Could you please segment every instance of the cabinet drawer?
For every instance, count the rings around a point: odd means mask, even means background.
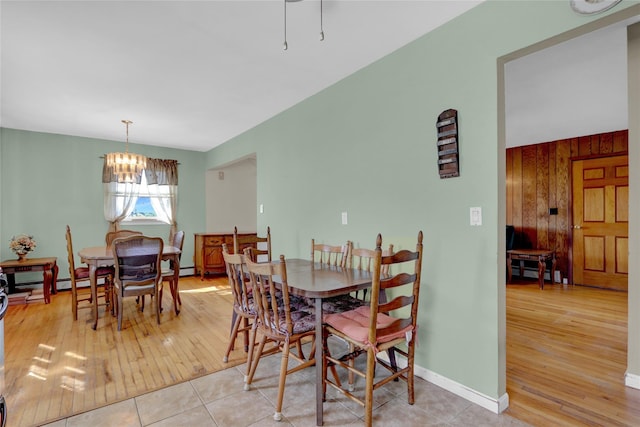
[[[217,245],[219,246],[225,243],[224,236],[207,236],[209,237],[205,237],[204,241],[205,243],[204,244],[208,246]]]

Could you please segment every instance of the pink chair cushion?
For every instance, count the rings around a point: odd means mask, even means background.
[[[75,276],[76,280],[89,279],[89,267],[80,267],[75,269]],[[100,267],[95,271],[98,277],[109,275],[114,273],[113,267]]]
[[[369,333],[370,314],[371,309],[367,306],[363,306],[352,310],[340,313],[328,314],[324,316],[323,320],[332,327],[356,341],[364,343],[368,343]],[[377,335],[377,343],[371,343],[375,346],[379,343],[387,342],[397,338],[404,337],[406,333],[412,330],[412,326],[410,325],[391,334]],[[390,316],[379,312],[377,316],[376,328],[379,330],[389,326],[399,319]]]

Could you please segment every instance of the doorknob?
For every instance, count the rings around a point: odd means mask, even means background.
[[[576,229],[580,229],[583,228],[579,225],[574,225],[573,228]]]

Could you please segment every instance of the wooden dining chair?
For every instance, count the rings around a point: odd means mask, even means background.
[[[352,242],[348,242],[351,247],[349,249],[348,267],[364,271],[371,272],[376,254],[374,249],[364,248],[354,248]],[[387,256],[393,254],[394,244],[389,244],[388,249],[382,251],[382,256]],[[389,265],[383,265],[381,272],[384,275],[389,273]],[[367,289],[362,289],[362,299],[366,301]],[[386,294],[383,292],[380,298],[386,298]],[[356,291],[356,297],[359,297],[360,293]]]
[[[253,247],[252,256],[256,256],[258,258],[253,260],[257,262],[272,262],[271,251],[271,240],[270,227],[267,227],[267,235],[263,237],[255,235],[246,235],[238,234],[237,227],[234,227],[233,242],[233,251],[237,254],[243,254],[245,248],[249,247]]]
[[[134,235],[142,235],[143,233],[138,231],[121,229],[117,231],[107,232],[105,236],[105,242],[107,247],[110,248],[112,247],[112,243],[115,239],[123,237],[128,237]]]
[[[71,283],[72,307],[73,318],[77,321],[78,315],[78,310],[86,308],[92,309],[92,298],[89,287],[78,288],[78,284],[82,282],[90,282],[90,271],[89,267],[75,267],[75,256],[73,250],[72,237],[69,225],[66,225],[66,239],[70,279]],[[99,267],[96,271],[96,279],[103,279],[102,291],[97,296],[105,299],[104,305],[108,307],[112,307],[111,294],[111,289],[114,272],[114,268],[110,266]],[[83,303],[88,301],[88,305]]]
[[[349,256],[350,242],[348,241],[343,245],[316,244],[315,239],[311,239],[311,260],[314,262],[318,262],[327,265],[346,267]]]
[[[373,392],[379,387],[397,378],[404,380],[407,384],[408,395],[407,400],[410,405],[414,405],[414,365],[423,247],[423,233],[419,231],[415,251],[403,250],[387,256],[382,255],[382,235],[377,235],[373,270],[372,289],[370,296],[370,304],[347,312],[324,315],[323,340],[323,388],[330,386],[365,407],[365,426],[372,427]],[[356,391],[345,390],[339,382],[330,380],[327,375],[327,369],[333,366],[338,366],[365,379],[364,397]],[[327,341],[329,336],[337,336],[353,345],[356,350],[343,357],[331,355]],[[392,349],[406,359],[406,366],[402,368],[394,367],[384,360],[378,357],[379,353]],[[393,288],[393,299],[386,303],[381,303],[379,299],[380,291]],[[361,354],[367,354],[366,366],[363,370],[356,364],[351,363],[352,359]],[[382,276],[382,266],[398,266],[394,275]],[[382,377],[375,376],[376,364],[385,368],[390,374]]]
[[[248,353],[249,347],[250,332],[255,322],[256,314],[254,306],[253,295],[249,283],[246,279],[247,275],[244,258],[245,254],[233,254],[229,253],[227,245],[223,243],[223,256],[225,261],[226,269],[233,300],[232,326],[230,336],[230,340],[223,358],[224,363],[228,362],[229,355],[234,348],[238,335],[242,332],[244,339],[244,351]],[[248,377],[251,365],[251,359],[247,356],[247,367],[245,377],[245,382]]]
[[[123,303],[124,297],[150,295],[156,297],[155,311],[158,325],[160,321],[160,313],[159,294],[162,286],[161,263],[164,244],[162,239],[158,237],[150,237],[142,235],[134,235],[129,237],[117,238],[111,243],[114,257],[115,273],[114,280],[115,306],[118,319],[118,330],[121,331],[124,307]],[[145,308],[141,306],[142,311]]]
[[[348,241],[343,245],[317,244],[313,238],[311,241],[311,261],[319,263],[328,266],[347,268],[350,257],[350,251],[352,247],[352,243]],[[364,304],[362,300],[347,294],[328,298],[324,298],[322,304],[324,312],[331,313],[346,311],[353,309]],[[313,301],[307,301],[307,304],[313,305]]]
[[[311,313],[300,309],[296,310],[292,309],[287,282],[287,276],[285,258],[281,254],[279,262],[259,263],[251,261],[248,247],[245,251],[245,263],[250,279],[256,313],[255,325],[249,339],[249,350],[248,359],[252,362],[245,383],[245,390],[249,390],[261,357],[278,352],[282,353],[275,413],[273,419],[279,422],[282,418],[282,406],[287,375],[294,373],[315,364],[315,316]],[[312,344],[308,357],[304,354],[301,343],[308,338]],[[289,357],[297,362],[295,366],[288,368]],[[266,348],[268,341],[276,345]],[[274,281],[274,276],[279,276],[279,282]]]

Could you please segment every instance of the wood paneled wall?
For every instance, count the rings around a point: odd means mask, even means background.
[[[565,278],[569,273],[569,257],[571,241],[571,159],[580,159],[618,154],[626,154],[628,149],[628,130],[622,130],[506,149],[506,223],[515,227],[516,235],[514,248],[556,248],[557,268]],[[557,215],[550,215],[551,208],[557,208]]]

